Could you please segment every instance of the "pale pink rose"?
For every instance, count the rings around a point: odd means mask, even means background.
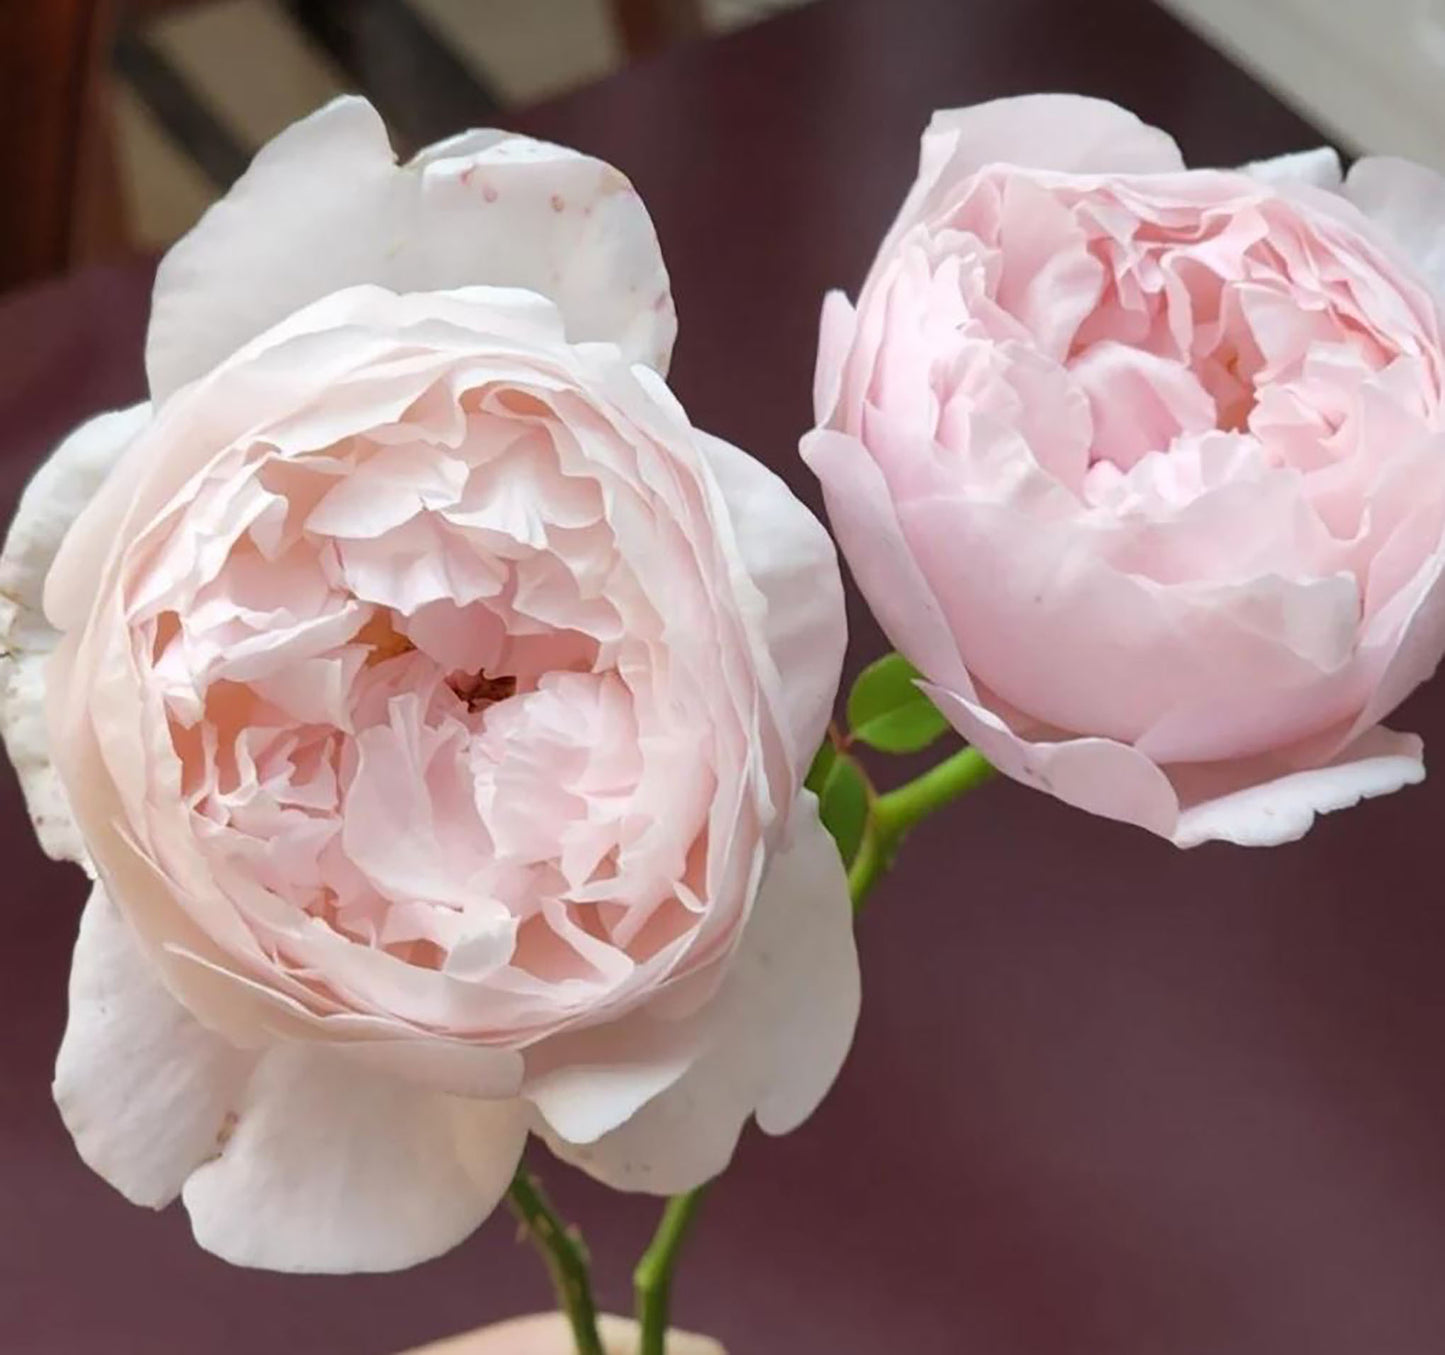
[[[940,709],[1000,770],[1094,812],[1142,825],[1185,846],[1212,838],[1267,845],[1303,835],[1316,815],[1421,779],[1421,742],[1379,723],[1433,670],[1445,645],[1445,410],[1440,301],[1445,295],[1445,179],[1404,161],[1365,159],[1342,181],[1337,157],[1323,150],[1230,171],[1186,171],[1173,141],[1112,104],[1069,96],[1033,96],[937,114],[924,137],[919,174],[853,308],[836,292],[824,306],[815,391],[816,428],[802,452],[822,481],[833,527],[857,580],[894,644],[915,663]]]
[[[134,1201],[159,1206],[181,1193],[200,1243],[237,1263],[298,1270],[394,1269],[453,1246],[496,1206],[533,1131],[565,1159],[620,1187],[670,1193],[721,1170],[747,1117],[782,1133],[810,1114],[841,1065],[857,1014],[858,980],[843,869],[801,779],[827,721],[845,641],[840,582],[828,535],[772,474],[738,450],[693,428],[659,376],[675,330],[666,276],[647,214],[623,177],[593,159],[521,138],[471,132],[397,168],[374,110],[346,99],[284,133],[160,268],[148,354],[154,404],[94,420],[64,443],[28,489],[0,563],[8,614],[4,727],[48,850],[84,863],[97,880],[81,924],[54,1093],[83,1158]]]

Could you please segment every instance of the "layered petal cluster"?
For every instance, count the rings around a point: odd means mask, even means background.
[[[844,646],[841,586],[827,533],[768,470],[690,423],[662,380],[674,328],[668,283],[645,210],[620,174],[581,155],[517,138],[472,133],[396,168],[373,110],[343,100],[285,134],[161,267],[148,355],[154,402],[86,424],[58,450],[28,490],[1,561],[11,650],[3,710],[7,740],[48,850],[84,863],[96,880],[78,941],[55,1097],[85,1159],[132,1199],[157,1206],[182,1193],[202,1245],[240,1263],[309,1270],[393,1269],[452,1246],[493,1209],[531,1131],[606,1182],[660,1193],[693,1186],[724,1167],[747,1118],[782,1133],[806,1118],[830,1084],[851,1039],[859,993],[845,878],[802,778],[828,718]]]
[[[1380,723],[1438,663],[1445,639],[1445,359],[1445,179],[1405,162],[1363,160],[1345,181],[1333,152],[1313,152],[1231,171],[1187,170],[1171,139],[1106,102],[1036,95],[936,115],[924,138],[919,174],[854,306],[836,292],[825,302],[815,392],[817,426],[802,452],[822,480],[833,525],[854,573],[893,641],[923,673],[939,709],[1003,771],[1095,812],[1142,825],[1185,846],[1213,838],[1264,845],[1299,836],[1321,812],[1416,781],[1424,774],[1419,740]]]

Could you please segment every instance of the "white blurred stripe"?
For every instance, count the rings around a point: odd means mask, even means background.
[[[778,13],[801,7],[813,0],[702,0],[703,13],[709,27],[721,31],[729,31],[744,27]]]
[[[148,35],[152,43],[185,79],[195,94],[248,149],[255,149],[288,125],[346,89],[345,79],[271,0],[220,0],[216,3],[181,6],[149,26]]]
[[[1222,0],[1159,0],[1305,116],[1351,150],[1403,156],[1445,169],[1445,0]]]
[[[347,88],[346,78],[288,17],[278,0],[213,0],[176,7],[145,26],[144,38],[177,73],[198,102],[247,150],[254,150],[286,126]],[[626,57],[613,19],[613,0],[407,0],[414,12],[503,105],[523,106],[582,85],[619,69]],[[218,191],[125,83],[117,81],[116,114],[120,166],[134,244],[149,250],[162,248],[187,230]],[[738,28],[812,0],[699,0],[708,26],[716,31]]]

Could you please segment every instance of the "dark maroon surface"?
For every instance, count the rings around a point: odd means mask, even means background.
[[[825,1110],[790,1140],[748,1139],[690,1246],[677,1298],[681,1318],[749,1355],[1434,1355],[1445,1349],[1445,1011],[1439,858],[1445,791],[1439,781],[1322,821],[1304,843],[1259,854],[1212,846],[1188,854],[1003,783],[917,835],[862,927],[866,1007],[855,1055]],[[816,502],[792,450],[806,423],[816,310],[826,285],[855,284],[912,171],[917,135],[931,108],[1044,87],[1110,94],[1175,132],[1193,160],[1227,162],[1312,143],[1308,128],[1143,0],[824,0],[815,8],[724,41],[673,54],[525,119],[525,129],[608,156],[631,173],[652,207],[672,268],[682,325],[674,383],[696,419],[769,460]],[[0,1350],[4,1355],[377,1354],[547,1301],[536,1263],[498,1219],[450,1256],[396,1277],[295,1279],[233,1270],[195,1249],[179,1209],[156,1216],[128,1205],[78,1163],[48,1099],[49,1064],[62,1027],[67,953],[83,888],[78,873],[42,860],[8,775],[0,786],[0,843],[6,876],[0,966]],[[0,501],[8,505],[37,456],[78,415],[139,393],[144,278],[98,274],[0,306]],[[605,1298],[616,1305],[655,1208],[552,1169],[549,1178],[589,1228]],[[1445,694],[1419,697],[1398,723],[1445,747]],[[878,634],[858,613],[853,665],[879,650]]]

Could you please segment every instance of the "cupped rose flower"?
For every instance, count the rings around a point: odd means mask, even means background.
[[[1343,181],[1333,152],[1310,152],[1234,171],[1186,170],[1174,142],[1114,105],[1070,96],[1031,96],[936,115],[924,137],[919,174],[853,308],[836,292],[825,303],[815,386],[816,421],[802,452],[822,481],[833,527],[857,580],[894,644],[913,661],[938,707],[1000,770],[1087,809],[1146,827],[1185,846],[1212,838],[1267,845],[1302,835],[1316,815],[1421,779],[1421,742],[1379,724],[1435,666],[1445,645],[1445,406],[1440,304],[1445,292],[1445,180],[1404,161],[1364,160]]]
[[[843,869],[801,779],[827,721],[845,642],[840,580],[827,534],[772,474],[738,450],[693,428],[660,377],[675,325],[649,217],[622,176],[587,157],[523,139],[469,133],[398,169],[370,106],[349,99],[286,132],[160,268],[148,354],[155,403],[91,421],[61,446],[27,490],[0,565],[8,615],[5,734],[48,850],[84,863],[96,879],[77,945],[55,1096],[84,1159],[134,1201],[160,1206],[180,1192],[202,1245],[241,1264],[308,1270],[394,1269],[449,1248],[493,1210],[532,1131],[604,1182],[660,1193],[693,1186],[722,1168],[747,1117],[782,1133],[809,1115],[841,1065],[857,1013],[858,979]]]

